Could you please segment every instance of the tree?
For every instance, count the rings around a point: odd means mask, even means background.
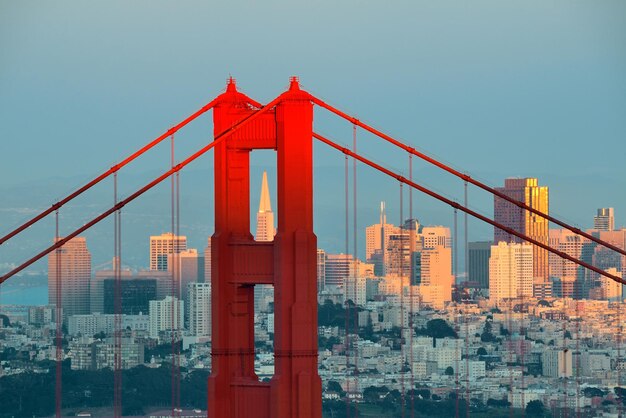
[[[443,319],[434,319],[427,322],[426,328],[419,329],[415,330],[418,335],[425,335],[429,336],[433,338],[443,338],[448,337],[457,338],[457,335],[453,328]]]
[[[526,407],[526,415],[530,417],[543,417],[545,414],[545,409],[544,405],[541,401],[537,400],[533,400],[528,403]]]
[[[477,355],[479,356],[483,356],[488,354],[485,348],[483,347],[479,347],[477,351]]]
[[[452,376],[454,373],[454,369],[450,366],[445,369],[445,375],[450,376]]]
[[[343,396],[345,393],[342,388],[340,384],[336,381],[332,380],[329,380],[327,384],[327,390],[330,392],[335,392],[340,394]]]

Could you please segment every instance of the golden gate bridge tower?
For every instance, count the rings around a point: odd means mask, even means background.
[[[215,232],[212,238],[212,371],[208,387],[208,417],[213,418],[225,417],[248,418],[321,418],[321,382],[317,369],[317,313],[316,260],[317,240],[313,230],[313,177],[312,173],[313,107],[310,95],[299,88],[298,80],[294,77],[287,92],[283,93],[278,104],[215,147],[214,179],[215,183]],[[276,150],[277,156],[278,227],[274,242],[255,242],[250,231],[250,152],[259,149]],[[254,285],[273,284],[275,291],[275,333],[274,340],[275,374],[269,382],[260,382],[254,371],[255,350],[254,343]],[[255,112],[253,101],[237,90],[234,80],[230,79],[225,93],[218,97],[214,109],[214,129],[216,135]]]

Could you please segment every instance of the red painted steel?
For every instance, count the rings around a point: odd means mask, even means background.
[[[607,272],[588,263],[584,262],[561,251],[555,249],[524,234],[498,223],[487,217],[464,206],[420,185],[362,156],[351,151],[347,148],[341,146],[329,139],[314,132],[313,137],[330,146],[358,160],[375,169],[436,199],[441,201],[454,208],[462,211],[482,221],[490,224],[495,227],[499,228],[526,241],[542,248],[558,256],[615,281],[622,284],[626,284],[626,279],[614,275]]]
[[[586,238],[623,255],[626,255],[626,250],[620,248],[598,238],[566,223],[554,217],[544,213],[522,202],[512,198],[485,184],[429,156],[410,147],[388,135],[370,126],[332,106],[319,99],[314,97],[312,102],[323,108],[383,139],[388,142],[408,152],[453,175],[519,207],[571,231]]]
[[[268,111],[267,118],[261,118],[215,149],[215,232],[212,238],[212,371],[208,387],[208,416],[212,418],[230,417],[239,418],[321,418],[321,382],[317,370],[317,360],[316,237],[313,231],[312,127],[313,115],[311,96],[300,89],[297,79],[293,78],[289,90],[281,95],[275,109]],[[255,243],[250,231],[249,156],[251,150],[271,147],[277,151],[278,230],[273,242]],[[254,284],[274,284],[275,294],[275,373],[270,382],[260,382],[254,371]],[[219,131],[253,111],[245,106],[245,96],[238,92],[233,81],[219,98],[214,110],[214,130]],[[274,128],[267,126],[267,120],[273,120]],[[262,266],[261,271],[251,274],[257,266]]]

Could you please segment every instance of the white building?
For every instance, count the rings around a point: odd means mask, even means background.
[[[505,299],[521,297],[533,297],[533,246],[525,243],[511,243],[499,242],[498,244],[491,247],[491,255],[489,261],[489,297],[492,303],[497,303]]]
[[[189,307],[189,329],[192,336],[211,336],[211,283],[188,283]]]
[[[184,302],[171,296],[168,296],[162,300],[150,301],[149,314],[150,319],[149,332],[151,338],[158,338],[161,331],[173,331],[180,332],[183,326],[184,306]]]
[[[168,233],[164,233],[159,236],[150,236],[150,270],[164,271],[168,271],[168,254],[179,253],[187,249],[187,240],[186,236],[177,236],[169,231]]]

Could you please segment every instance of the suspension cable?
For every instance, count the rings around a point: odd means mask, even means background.
[[[203,114],[214,107],[219,99],[214,99],[176,125],[172,127],[149,143],[129,156],[121,162],[113,166],[78,189],[64,198],[55,203],[31,219],[0,238],[0,245],[12,238],[53,212],[66,204],[110,176],[148,151],[153,148],[171,135],[178,131]],[[258,108],[262,107],[256,103],[250,103],[254,105]]]
[[[386,134],[368,125],[315,97],[312,97],[312,102],[371,133],[437,167],[482,189],[521,208],[586,238],[614,251],[626,256],[626,250],[620,248],[568,224],[548,214],[544,213],[493,188],[477,180],[466,174],[460,172],[449,166],[438,161],[431,157],[408,146]]]
[[[626,280],[618,276],[609,273],[586,262],[580,260],[524,234],[501,224],[479,213],[445,197],[398,174],[358,154],[354,153],[348,149],[339,145],[323,136],[314,132],[313,137],[343,153],[354,157],[363,163],[434,198],[450,206],[467,213],[473,217],[500,229],[523,240],[535,245],[558,256],[615,281],[622,284],[626,284]]]
[[[0,278],[0,284],[56,249],[62,246],[71,239],[95,225],[138,197],[162,182],[176,172],[179,171],[198,158],[228,138],[246,124],[257,118],[272,108],[282,100],[280,96],[265,106],[243,118],[232,126],[214,137],[214,140],[197,151],[175,166],[168,170],[139,189],[129,196],[91,220],[51,246],[47,248],[1,277]]]

